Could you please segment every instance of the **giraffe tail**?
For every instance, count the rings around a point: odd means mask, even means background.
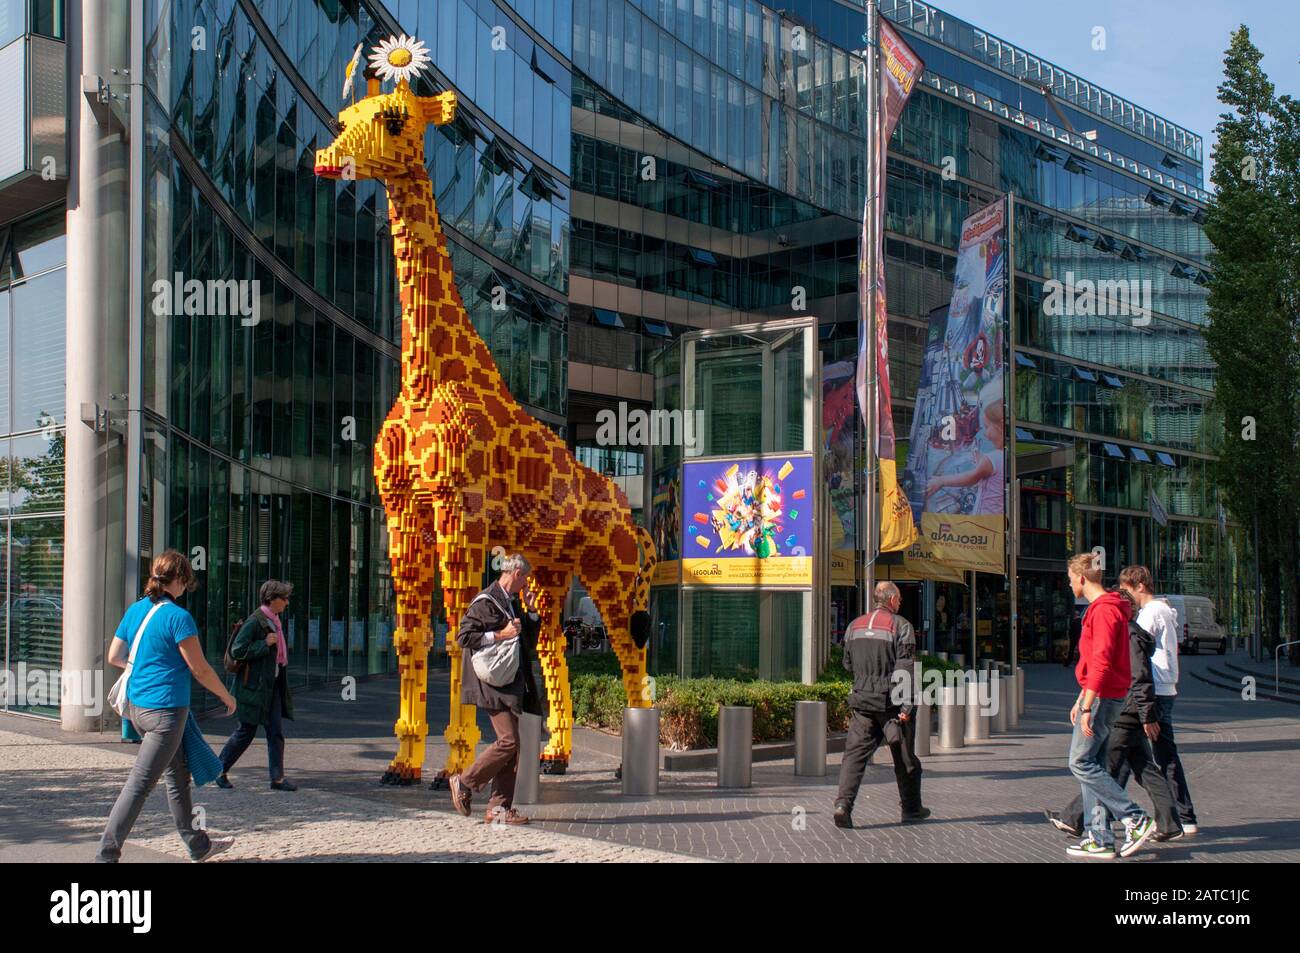
[[[643,527],[636,525],[635,530],[641,550],[638,572],[633,590],[630,625],[630,633],[634,642],[638,649],[644,648],[649,640],[650,632],[649,600],[651,583],[655,566],[658,561],[657,548],[649,531]]]

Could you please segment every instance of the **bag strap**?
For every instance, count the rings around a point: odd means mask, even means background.
[[[161,601],[152,606],[137,630],[133,639],[128,660],[128,665],[132,665],[134,661],[140,640],[149,622],[155,613],[165,604]]]

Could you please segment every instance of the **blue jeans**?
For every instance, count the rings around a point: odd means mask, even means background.
[[[1113,846],[1114,840],[1110,825],[1110,817],[1135,820],[1143,816],[1144,812],[1128,795],[1107,769],[1108,743],[1111,727],[1123,705],[1123,699],[1107,699],[1098,697],[1093,702],[1091,720],[1093,734],[1090,738],[1082,732],[1083,717],[1079,717],[1074,725],[1069,754],[1069,765],[1071,772],[1081,785],[1084,818],[1095,840],[1103,846]]]
[[[273,690],[268,720],[265,731],[267,742],[269,775],[272,782],[283,780],[283,762],[285,741],[282,728],[283,683],[278,677]],[[257,723],[242,723],[232,734],[223,748],[220,757],[224,774],[229,771],[251,744],[257,733]]]
[[[189,707],[162,709],[140,709],[128,703],[125,716],[143,736],[136,760],[110,813],[96,858],[98,862],[117,863],[123,846],[144,805],[160,778],[164,780],[168,805],[178,832],[192,857],[200,856],[207,851],[210,843],[208,835],[194,825],[190,776],[182,742]]]

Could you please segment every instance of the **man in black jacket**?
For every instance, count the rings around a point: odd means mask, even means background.
[[[1181,836],[1182,832],[1176,805],[1168,782],[1154,762],[1150,743],[1159,737],[1158,711],[1150,661],[1155,645],[1154,637],[1141,628],[1133,618],[1129,623],[1132,683],[1123,708],[1112,726],[1107,749],[1107,770],[1118,780],[1126,763],[1152,800],[1158,830],[1153,839],[1165,841]],[[1062,812],[1045,812],[1052,825],[1073,837],[1081,836],[1085,828],[1081,795],[1077,795]]]
[[[519,714],[541,706],[532,679],[530,653],[520,648],[521,657],[514,678],[503,686],[493,686],[481,680],[475,672],[472,662],[473,653],[506,639],[517,639],[526,634],[525,621],[515,603],[515,597],[525,588],[531,567],[522,555],[510,555],[503,560],[499,579],[477,595],[461,619],[457,639],[462,649],[462,674],[461,703],[475,705],[487,711],[497,739],[481,753],[470,768],[448,780],[453,806],[464,816],[470,816],[472,794],[491,784],[492,790],[485,821],[517,825],[528,824],[528,819],[512,807],[519,757]]]
[[[903,824],[925,820],[932,813],[921,804],[921,767],[914,752],[913,690],[916,643],[913,626],[897,613],[902,601],[897,585],[883,581],[874,588],[874,611],[852,621],[845,632],[843,666],[853,674],[854,688],[848,699],[851,715],[834,812],[835,826],[852,829],[852,809],[868,761],[883,739],[889,745],[894,762]]]

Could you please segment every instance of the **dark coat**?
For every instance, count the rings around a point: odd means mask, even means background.
[[[911,686],[915,679],[913,669],[916,653],[915,633],[910,622],[884,607],[852,620],[846,631],[842,666],[853,675],[853,690],[848,697],[849,707],[861,711],[883,712],[896,707],[910,716],[915,709],[913,692],[907,690],[903,705],[895,706],[891,697],[897,673],[906,673],[902,686]]]
[[[276,650],[265,642],[266,636],[275,631],[271,620],[259,607],[246,620],[235,637],[231,650],[232,658],[245,664],[240,672],[235,675],[234,696],[237,703],[236,717],[242,723],[264,726],[268,725],[277,677],[276,668]],[[293,703],[285,672],[281,670],[278,677],[282,680],[283,698],[281,713],[283,718],[293,720]]]
[[[499,632],[508,625],[511,616],[503,609],[505,598],[504,591],[495,582],[485,590],[489,598],[476,599],[462,617],[456,638],[462,649],[462,673],[461,704],[474,704],[490,712],[509,710],[517,714],[524,712],[541,715],[541,700],[531,671],[541,621],[523,610],[518,599],[511,600],[513,611],[521,622],[520,649],[521,655],[519,668],[514,679],[505,686],[493,686],[483,683],[474,671],[471,659],[474,650],[481,647],[483,635],[488,632]]]
[[[1129,620],[1130,646],[1130,662],[1132,673],[1132,682],[1122,710],[1123,714],[1136,715],[1144,725],[1159,721],[1150,660],[1156,645],[1154,637],[1141,628],[1135,620]]]

